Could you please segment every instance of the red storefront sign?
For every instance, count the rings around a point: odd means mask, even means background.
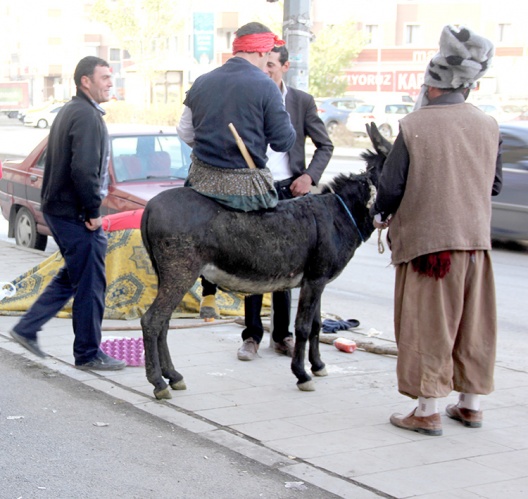
[[[385,71],[379,72],[347,71],[346,75],[348,83],[347,92],[374,92],[378,91],[387,92],[403,92],[415,95],[419,93],[423,81],[424,71]]]

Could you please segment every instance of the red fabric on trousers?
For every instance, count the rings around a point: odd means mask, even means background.
[[[413,270],[421,274],[426,275],[429,277],[433,277],[438,280],[443,278],[449,272],[451,264],[450,251],[445,251],[423,255],[422,255],[412,260],[412,264]]]

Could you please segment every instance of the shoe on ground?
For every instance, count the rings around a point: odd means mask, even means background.
[[[294,348],[294,340],[292,336],[287,336],[283,341],[279,342],[274,342],[274,349],[277,353],[286,355],[293,358]]]
[[[455,404],[451,404],[446,407],[446,413],[448,417],[454,420],[461,422],[464,426],[472,428],[481,428],[482,426],[483,414],[481,410],[471,410],[466,408],[462,408]]]
[[[82,364],[76,364],[75,367],[80,370],[89,370],[110,371],[114,371],[124,369],[127,365],[125,361],[119,360],[109,356],[103,352],[99,351],[94,359]]]
[[[440,415],[441,414],[437,413],[424,417],[415,416],[415,408],[409,415],[405,416],[401,414],[393,414],[390,418],[390,423],[395,426],[403,429],[416,432],[430,436],[442,436],[442,427]]]
[[[29,339],[17,333],[13,330],[9,332],[11,336],[16,342],[35,355],[39,357],[44,358],[48,357],[48,355],[40,349],[39,345],[37,340]]]
[[[237,352],[237,356],[239,360],[244,361],[249,361],[253,360],[259,356],[257,354],[259,346],[253,338],[249,338],[244,341],[242,345]]]

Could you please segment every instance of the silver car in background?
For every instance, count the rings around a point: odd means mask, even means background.
[[[492,239],[511,241],[528,241],[528,122],[518,121],[511,121],[499,124],[503,142],[502,147],[503,177],[503,185],[501,193],[497,196],[492,197],[492,214],[491,231]]]

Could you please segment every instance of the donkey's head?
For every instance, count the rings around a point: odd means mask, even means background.
[[[385,161],[392,147],[392,143],[382,136],[374,122],[370,124],[366,124],[366,129],[375,151],[368,150],[361,154],[361,158],[366,161],[367,167],[366,172],[373,185],[377,187],[379,178]]]

